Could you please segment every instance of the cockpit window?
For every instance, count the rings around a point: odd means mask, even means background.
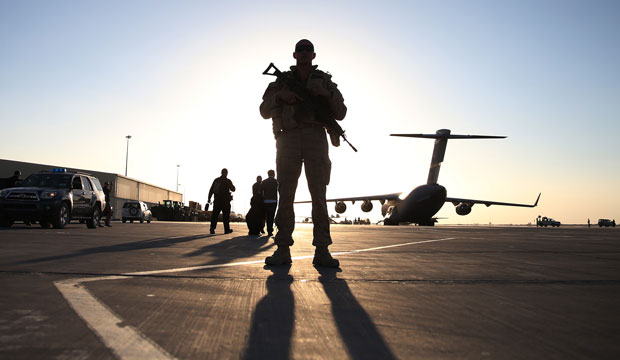
[[[28,176],[20,186],[27,187],[39,187],[56,188],[69,189],[70,187],[72,176],[71,174],[39,174],[41,173]]]

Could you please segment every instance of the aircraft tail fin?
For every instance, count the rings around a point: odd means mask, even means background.
[[[507,136],[469,135],[463,135],[451,134],[450,129],[440,129],[434,134],[390,134],[390,136],[423,138],[430,138],[435,139],[435,143],[430,166],[427,184],[437,184],[439,173],[441,165],[444,159],[448,139],[480,139],[503,138]]]

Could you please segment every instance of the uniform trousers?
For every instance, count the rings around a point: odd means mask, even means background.
[[[219,201],[215,200],[213,206],[210,230],[215,230],[220,212],[222,212],[223,222],[225,232],[228,232],[230,229],[229,223],[230,219],[230,212],[231,206],[230,201]]]
[[[275,244],[281,246],[290,246],[294,243],[292,235],[295,225],[294,203],[296,190],[303,163],[312,202],[313,238],[313,246],[327,246],[331,244],[330,225],[326,201],[326,187],[330,182],[331,164],[328,153],[328,144],[326,132],[323,127],[311,127],[283,131],[276,141],[277,151],[276,159],[277,173],[277,178],[279,185],[279,202],[275,221],[278,231],[274,240]]]

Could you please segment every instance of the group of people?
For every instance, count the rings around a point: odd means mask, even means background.
[[[268,170],[268,179],[262,180],[262,176],[258,176],[256,182],[252,187],[251,208],[246,217],[246,222],[249,229],[249,235],[259,235],[265,233],[264,229],[266,224],[268,236],[273,236],[273,228],[278,199],[278,183],[275,178],[275,170]],[[220,214],[222,214],[222,219],[225,235],[234,232],[230,227],[230,216],[231,202],[233,198],[231,193],[237,189],[228,177],[228,170],[225,168],[221,170],[221,176],[215,179],[210,188],[208,196],[208,204],[213,204],[210,230],[210,234],[214,234]],[[214,198],[213,202],[210,200]]]
[[[264,260],[267,265],[287,265],[292,263],[290,248],[294,242],[292,235],[295,227],[294,198],[302,166],[304,167],[312,201],[313,235],[313,243],[315,250],[313,264],[317,266],[339,267],[339,261],[331,256],[328,247],[332,243],[326,197],[326,186],[330,183],[331,163],[328,152],[327,132],[331,132],[324,119],[326,114],[336,120],[343,120],[347,111],[342,94],[331,79],[331,75],[318,69],[313,63],[316,56],[313,43],[304,38],[296,43],[293,54],[296,64],[268,85],[260,105],[260,113],[263,118],[272,120],[272,127],[276,141],[277,181],[273,170],[269,170],[269,178],[264,180],[259,176],[254,186],[248,225],[250,234],[260,234],[266,222],[268,235],[273,236],[273,222],[275,213],[275,224],[278,230],[273,239],[278,249]],[[221,177],[215,179],[209,192],[209,204],[215,194],[210,232],[214,234],[219,214],[223,211],[224,233],[231,233],[229,222],[231,191],[235,191],[235,187],[227,177],[227,170],[223,168]],[[332,140],[333,146],[338,146],[340,139]],[[305,95],[294,91],[303,87]],[[312,97],[307,99],[302,96]]]
[[[261,176],[257,176],[256,182],[252,187],[251,207],[246,217],[246,221],[248,225],[249,235],[259,235],[265,233],[264,228],[266,224],[268,236],[273,236],[273,228],[278,198],[278,183],[275,178],[275,170],[269,170],[267,179],[263,180]]]

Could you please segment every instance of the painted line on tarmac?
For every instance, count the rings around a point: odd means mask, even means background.
[[[242,265],[260,264],[264,263],[264,260],[255,260],[253,261],[235,262],[229,263],[205,265],[189,267],[177,268],[158,270],[136,272],[121,274],[128,276],[140,276],[161,274],[192,271],[216,268],[239,266]],[[332,255],[336,256],[345,255],[363,252],[380,250],[397,247],[419,244],[452,240],[456,239],[452,237],[450,238],[418,241],[370,248],[337,252],[333,252]],[[292,260],[299,260],[313,258],[315,255],[306,255],[293,257]]]
[[[64,280],[54,282],[54,284],[77,314],[85,321],[87,325],[119,359],[174,359],[174,357],[144,335],[137,329],[124,323],[122,319],[104,304],[97,299],[82,283],[105,280],[115,280],[126,279],[132,276],[139,276],[181,272],[264,263],[262,259],[260,260],[228,263],[138,272],[126,273],[116,276],[89,277]],[[441,239],[417,241],[398,244],[331,253],[338,256],[419,244],[452,240],[456,238],[445,238]],[[293,260],[313,258],[314,255],[292,257]]]
[[[73,279],[55,282],[54,284],[79,316],[86,322],[88,326],[119,359],[175,359],[170,354],[143,335],[136,329],[128,325],[123,324],[123,320],[101,302],[84,287],[83,282],[103,280],[113,280],[127,278],[122,276],[109,276],[105,277]]]

